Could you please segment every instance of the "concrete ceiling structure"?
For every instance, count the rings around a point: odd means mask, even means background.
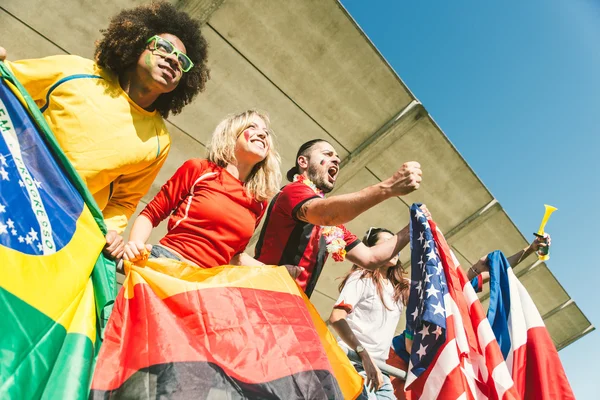
[[[169,158],[139,209],[153,197],[161,186],[186,159],[205,156],[205,147],[216,124],[227,114],[249,108],[259,108],[269,112],[277,138],[277,146],[282,156],[284,173],[293,163],[298,146],[309,139],[324,138],[332,143],[343,160],[343,168],[334,194],[351,192],[386,179],[405,161],[416,160],[422,164],[424,179],[421,189],[411,195],[386,201],[346,225],[360,237],[372,225],[398,230],[408,223],[408,208],[412,202],[426,203],[465,270],[480,257],[497,248],[510,255],[527,245],[527,240],[421,104],[405,85],[341,5],[335,0],[296,1],[258,0],[181,0],[172,2],[203,22],[203,32],[210,45],[211,78],[206,91],[180,115],[169,118],[168,125],[173,141]],[[0,9],[0,37],[12,60],[66,53],[92,58],[95,41],[114,13],[145,2],[120,0],[95,1],[89,0],[3,0]],[[536,256],[531,256],[517,267],[515,271],[535,301],[557,347],[561,349],[594,329],[590,322],[556,279],[546,264],[535,264]],[[327,317],[338,294],[336,280],[350,268],[349,264],[329,261],[311,299],[323,317]],[[164,224],[153,232],[150,243],[156,243],[165,231]],[[480,296],[485,305],[488,296],[485,292]],[[408,251],[404,251],[403,262],[408,262]]]

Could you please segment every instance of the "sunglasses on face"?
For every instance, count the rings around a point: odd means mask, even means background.
[[[182,52],[175,47],[171,42],[157,35],[155,35],[149,39],[146,43],[151,45],[151,50],[155,51],[159,54],[164,56],[168,56],[172,54],[175,54],[177,58],[179,66],[183,72],[188,72],[194,65],[187,55]]]

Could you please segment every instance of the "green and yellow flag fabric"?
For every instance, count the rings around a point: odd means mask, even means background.
[[[0,355],[0,399],[75,399],[88,397],[91,376],[102,333],[116,294],[115,265],[101,255],[106,230],[101,213],[79,176],[60,149],[46,122],[35,104],[5,66],[0,62]]]

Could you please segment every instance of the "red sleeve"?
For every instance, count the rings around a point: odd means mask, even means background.
[[[296,215],[301,206],[307,201],[314,198],[321,198],[314,191],[312,188],[300,182],[295,182],[288,185],[283,188],[277,200],[277,205],[285,215],[289,215],[297,222]]]
[[[193,159],[185,162],[175,173],[162,187],[159,192],[140,214],[145,216],[151,221],[154,228],[163,220],[186,198],[193,186],[196,179],[198,179],[207,170],[207,164],[205,160],[197,159]]]
[[[339,225],[338,227],[342,229],[344,233],[344,240],[346,243],[345,249],[346,251],[347,252],[351,250],[357,245],[361,242],[353,233],[346,229],[347,228],[343,225]]]

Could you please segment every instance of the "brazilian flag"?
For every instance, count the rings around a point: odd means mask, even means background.
[[[59,147],[43,116],[25,90],[0,61],[0,348],[0,399],[68,399],[87,398],[96,355],[98,351],[102,334],[116,294],[115,265],[101,255],[106,231],[101,212],[79,176]]]

